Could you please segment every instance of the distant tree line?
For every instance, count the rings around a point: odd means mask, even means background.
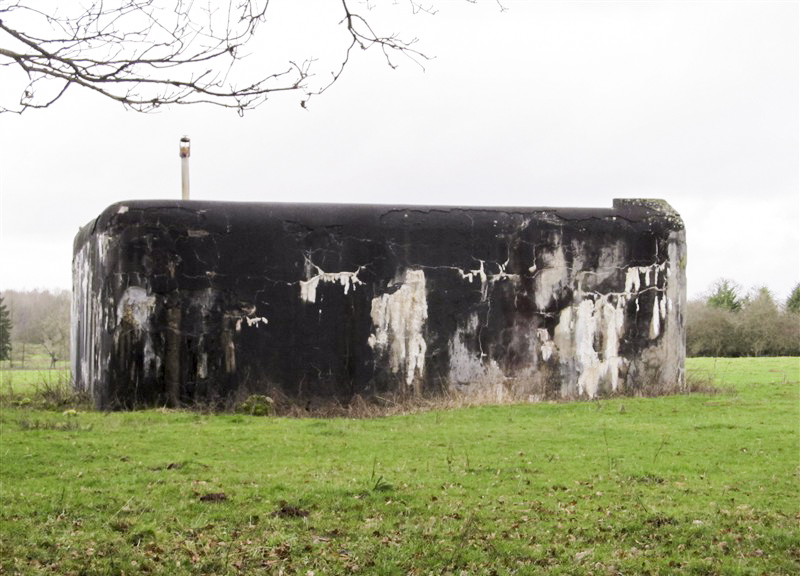
[[[59,360],[66,360],[69,356],[71,297],[71,292],[67,290],[49,291],[45,290],[23,291],[6,290],[2,295],[2,304],[6,311],[10,336],[8,355],[5,359],[19,360],[23,351],[21,347],[25,344],[42,344],[50,354]]]
[[[707,297],[689,302],[686,316],[687,340],[687,355],[694,356],[730,357],[749,356],[800,356],[800,284],[797,285],[784,303],[779,303],[766,287],[756,288],[746,295],[733,281],[722,279],[715,283]]]

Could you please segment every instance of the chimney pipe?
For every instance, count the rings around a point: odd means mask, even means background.
[[[180,140],[181,175],[182,189],[182,200],[189,200],[189,167],[190,145],[190,138],[185,135]]]

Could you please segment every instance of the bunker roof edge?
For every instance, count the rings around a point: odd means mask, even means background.
[[[81,227],[73,242],[75,251],[84,244],[87,238],[97,232],[104,230],[117,219],[130,211],[157,210],[169,211],[174,210],[185,211],[193,215],[198,215],[216,208],[239,208],[247,212],[255,208],[274,209],[279,217],[290,217],[292,211],[325,214],[339,218],[345,214],[382,215],[406,211],[418,213],[451,212],[476,213],[495,212],[526,215],[551,215],[569,220],[611,217],[617,216],[635,222],[658,220],[665,224],[667,229],[679,231],[684,229],[684,224],[679,214],[664,199],[622,198],[613,200],[612,208],[592,207],[537,207],[422,205],[360,204],[333,203],[250,202],[198,200],[140,199],[117,202],[109,206],[95,219]]]

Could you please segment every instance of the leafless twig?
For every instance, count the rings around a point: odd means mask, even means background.
[[[402,55],[420,65],[430,58],[416,48],[417,39],[377,32],[363,14],[374,5],[368,0],[356,11],[352,7],[358,0],[340,0],[343,16],[340,22],[350,39],[341,62],[322,88],[310,88],[309,83],[315,58],[289,62],[278,71],[263,73],[254,79],[241,80],[241,60],[247,56],[246,46],[266,20],[270,0],[230,0],[223,2],[208,0],[90,0],[86,3],[48,3],[46,9],[33,0],[0,0],[0,71],[23,73],[25,78],[19,99],[11,106],[0,105],[0,112],[20,113],[30,108],[47,108],[57,101],[73,86],[86,88],[118,102],[132,110],[148,112],[167,105],[206,103],[237,110],[240,114],[261,104],[274,92],[299,92],[304,107],[310,96],[322,93],[340,78],[356,47],[365,50],[378,47],[390,67],[396,68],[396,57]],[[435,13],[434,7],[419,0],[408,0],[412,13]]]

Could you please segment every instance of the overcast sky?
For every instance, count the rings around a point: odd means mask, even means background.
[[[276,97],[240,119],[235,112],[207,107],[178,107],[145,116],[76,88],[50,109],[0,117],[0,289],[70,288],[72,241],[76,233],[108,205],[125,199],[180,198],[179,138],[186,133],[192,140],[192,198],[206,200],[468,205],[609,207],[616,196],[665,198],[682,216],[687,227],[689,296],[699,296],[720,276],[732,279],[747,289],[765,284],[783,299],[800,279],[800,43],[798,2],[543,2],[504,0],[505,13],[493,2],[438,1],[438,14],[410,16],[406,3],[374,9],[368,15],[381,30],[420,37],[419,49],[435,57],[423,69],[404,59],[395,71],[386,66],[377,51],[360,52],[337,84],[303,110],[299,97]],[[273,0],[268,42],[253,46],[252,65],[292,58],[319,57],[318,78],[325,78],[346,40],[341,31],[333,0]],[[0,97],[9,91],[7,69],[0,70]]]

